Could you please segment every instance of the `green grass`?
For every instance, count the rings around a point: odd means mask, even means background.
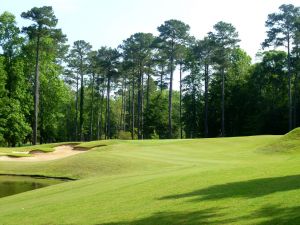
[[[221,138],[186,140],[104,141],[80,144],[82,148],[100,145],[85,153],[72,156],[67,158],[45,162],[24,163],[18,162],[0,162],[0,174],[33,174],[38,175],[76,178],[80,180],[63,183],[32,191],[6,197],[0,199],[0,224],[52,224],[67,225],[76,224],[137,225],[196,224],[257,224],[261,225],[274,224],[299,224],[300,218],[300,151],[288,151],[283,154],[278,151],[265,151],[266,146],[271,149],[272,144],[282,142],[283,136],[254,136],[252,137]]]
[[[282,137],[263,147],[260,149],[268,153],[269,152],[275,152],[286,153],[300,151],[300,128],[296,128],[283,136]]]

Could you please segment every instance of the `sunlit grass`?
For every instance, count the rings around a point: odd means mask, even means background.
[[[282,136],[255,136],[249,137],[203,139],[185,140],[161,140],[127,141],[114,140],[83,143],[81,147],[94,148],[85,153],[58,160],[30,163],[0,162],[0,173],[33,174],[62,177],[79,178],[79,180],[56,185],[0,199],[0,223],[7,224],[122,224],[131,225],[200,224],[297,224],[300,219],[300,152],[282,154],[275,151],[269,152],[261,149],[282,140]]]

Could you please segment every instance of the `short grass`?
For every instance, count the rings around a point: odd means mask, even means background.
[[[282,136],[255,136],[251,137],[223,138],[185,140],[103,141],[82,144],[82,148],[101,145],[87,152],[62,159],[46,162],[23,163],[17,162],[0,162],[0,174],[30,174],[52,176],[64,176],[80,179],[76,181],[63,183],[32,191],[6,197],[0,199],[0,224],[44,224],[55,225],[88,224],[116,225],[123,224],[127,225],[232,224],[240,225],[247,224],[271,225],[276,224],[297,225],[300,220],[300,151],[288,151],[284,153],[276,151],[266,151],[265,147],[281,141]]]
[[[284,153],[295,152],[300,151],[300,128],[296,128],[280,138],[276,140],[268,145],[264,146],[261,150],[268,152],[277,152]]]

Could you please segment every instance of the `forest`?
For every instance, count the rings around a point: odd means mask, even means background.
[[[167,20],[157,27],[158,35],[140,32],[131,35],[115,48],[105,46],[95,49],[85,40],[77,40],[69,47],[67,37],[62,30],[57,27],[58,20],[51,6],[35,7],[21,14],[22,19],[32,22],[28,27],[18,27],[15,15],[4,11],[0,16],[0,146],[17,146],[30,143],[34,144],[70,141],[88,141],[104,139],[165,139],[237,136],[285,133],[300,125],[300,45],[300,8],[290,4],[282,4],[276,13],[271,11],[266,22],[266,35],[261,44],[262,50],[257,53],[256,63],[239,45],[240,40],[237,29],[230,23],[219,20],[205,36],[201,38],[191,36],[189,25],[175,19]],[[179,90],[174,88],[175,76],[179,83]]]

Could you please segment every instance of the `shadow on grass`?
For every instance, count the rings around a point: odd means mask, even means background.
[[[248,217],[244,218],[245,219],[262,218],[264,222],[260,222],[256,224],[258,225],[299,225],[300,223],[300,206],[294,207],[286,207],[286,208],[278,206],[270,205],[272,206],[267,206],[262,208],[258,210]]]
[[[201,225],[234,224],[243,224],[247,221],[254,225],[300,225],[300,206],[294,207],[289,207],[271,206],[273,205],[263,207],[250,215],[246,216],[223,219],[224,214],[218,213],[220,209],[214,208],[202,210],[191,212],[164,212],[156,213],[148,217],[140,219],[129,221],[121,221],[108,223],[96,224],[99,225]],[[255,222],[251,220],[259,220]]]
[[[210,208],[212,209],[208,209],[191,212],[164,212],[156,213],[148,217],[136,220],[130,221],[122,221],[109,223],[99,224],[97,225],[200,225],[198,224],[204,225],[208,224],[207,225],[223,224],[226,222],[230,222],[228,221],[217,221],[216,217],[222,216],[221,214],[217,213],[218,209],[216,208]]]
[[[228,183],[219,185],[210,186],[210,187],[186,193],[174,195],[171,195],[160,198],[160,200],[175,199],[191,197],[195,198],[191,201],[206,200],[212,200],[237,197],[250,198],[260,197],[266,195],[272,194],[272,193],[288,191],[293,190],[300,189],[300,175],[290,175],[292,176],[275,177],[256,179],[245,181]]]
[[[198,225],[233,224],[240,224],[246,221],[256,220],[251,224],[262,225],[300,225],[300,206],[292,207],[283,207],[271,205],[260,208],[249,215],[238,217],[230,217],[229,214],[222,212],[222,208],[213,208],[190,212],[163,212],[157,213],[145,218],[128,221],[122,221],[100,224],[103,225]],[[217,185],[184,194],[172,195],[161,198],[160,200],[174,199],[190,197],[193,197],[192,201],[211,200],[223,199],[235,197],[252,198],[268,195],[274,193],[300,189],[300,175],[291,175],[293,176],[276,177],[257,179],[245,181],[228,183],[227,184]]]
[[[229,224],[244,224],[245,221],[251,222],[251,224],[256,225],[300,225],[300,206],[294,207],[288,207],[286,208],[278,206],[270,206],[266,206],[256,211],[250,215],[246,216],[229,218],[227,219],[222,219],[222,217],[226,215],[217,212],[222,209],[214,208],[208,209],[191,212],[164,212],[156,213],[148,217],[140,219],[129,221],[121,221],[108,223],[96,224],[99,225],[206,225]],[[257,222],[251,221],[255,219],[260,221]]]

